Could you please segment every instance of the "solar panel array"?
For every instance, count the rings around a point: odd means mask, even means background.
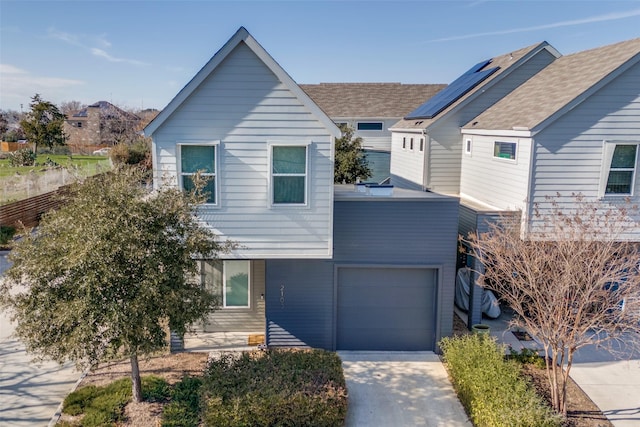
[[[409,120],[416,119],[430,119],[434,117],[483,81],[500,68],[496,67],[481,71],[486,66],[493,60],[489,59],[481,62],[475,65],[449,85],[406,116],[405,119]]]

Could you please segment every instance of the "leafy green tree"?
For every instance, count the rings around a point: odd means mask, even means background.
[[[365,153],[362,148],[362,137],[353,138],[354,133],[354,129],[346,125],[341,125],[342,137],[335,139],[334,183],[354,183],[360,180],[364,180],[372,176]]]
[[[57,145],[64,145],[66,138],[63,129],[64,122],[66,117],[58,108],[55,104],[42,99],[39,94],[35,94],[31,102],[30,107],[31,111],[27,113],[25,118],[21,120],[20,124],[28,140],[34,144],[34,153],[37,153],[37,149],[38,145],[43,145],[47,147],[52,148]]]
[[[0,285],[0,307],[8,308],[17,324],[16,333],[36,359],[52,359],[60,363],[69,360],[84,368],[111,357],[129,357],[131,364],[132,392],[135,402],[142,399],[137,357],[167,348],[167,328],[183,335],[195,321],[202,319],[219,305],[218,299],[197,282],[197,262],[193,256],[212,258],[234,247],[233,243],[218,241],[212,231],[199,225],[194,211],[203,198],[195,193],[184,193],[174,187],[152,192],[141,182],[142,172],[135,168],[122,168],[113,173],[99,175],[75,186],[63,207],[44,216],[36,233],[25,233],[9,255],[14,264],[6,273],[8,278]]]

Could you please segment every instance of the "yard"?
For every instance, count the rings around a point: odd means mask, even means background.
[[[111,169],[111,163],[108,157],[100,156],[78,155],[71,156],[65,155],[53,155],[41,154],[37,157],[35,166],[11,167],[7,158],[0,158],[0,181],[2,190],[0,192],[0,205],[53,191],[61,186],[69,184],[79,177],[91,176]]]

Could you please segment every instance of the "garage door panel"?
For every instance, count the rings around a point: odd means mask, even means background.
[[[434,344],[435,322],[436,273],[434,269],[416,268],[359,268],[343,267],[338,269],[337,322],[337,349],[354,350],[433,350]]]

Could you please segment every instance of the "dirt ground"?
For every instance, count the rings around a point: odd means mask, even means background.
[[[601,411],[573,380],[570,380],[567,391],[568,413],[565,427],[614,427]],[[529,377],[533,384],[540,394],[550,401],[550,397],[545,369],[538,369],[532,366],[525,366],[524,374]],[[458,316],[454,314],[454,335],[460,335],[469,333],[465,324]]]
[[[174,384],[187,375],[192,376],[201,375],[204,370],[208,357],[208,353],[177,353],[158,356],[140,360],[139,365],[142,376],[151,375],[162,377],[170,384]],[[126,422],[117,424],[121,427],[152,427],[161,425],[162,404],[145,402],[139,403],[131,402],[125,407]],[[120,378],[129,376],[131,367],[128,361],[104,363],[90,372],[80,383],[80,387],[90,385],[104,385]],[[74,418],[63,414],[61,421],[70,421]]]

